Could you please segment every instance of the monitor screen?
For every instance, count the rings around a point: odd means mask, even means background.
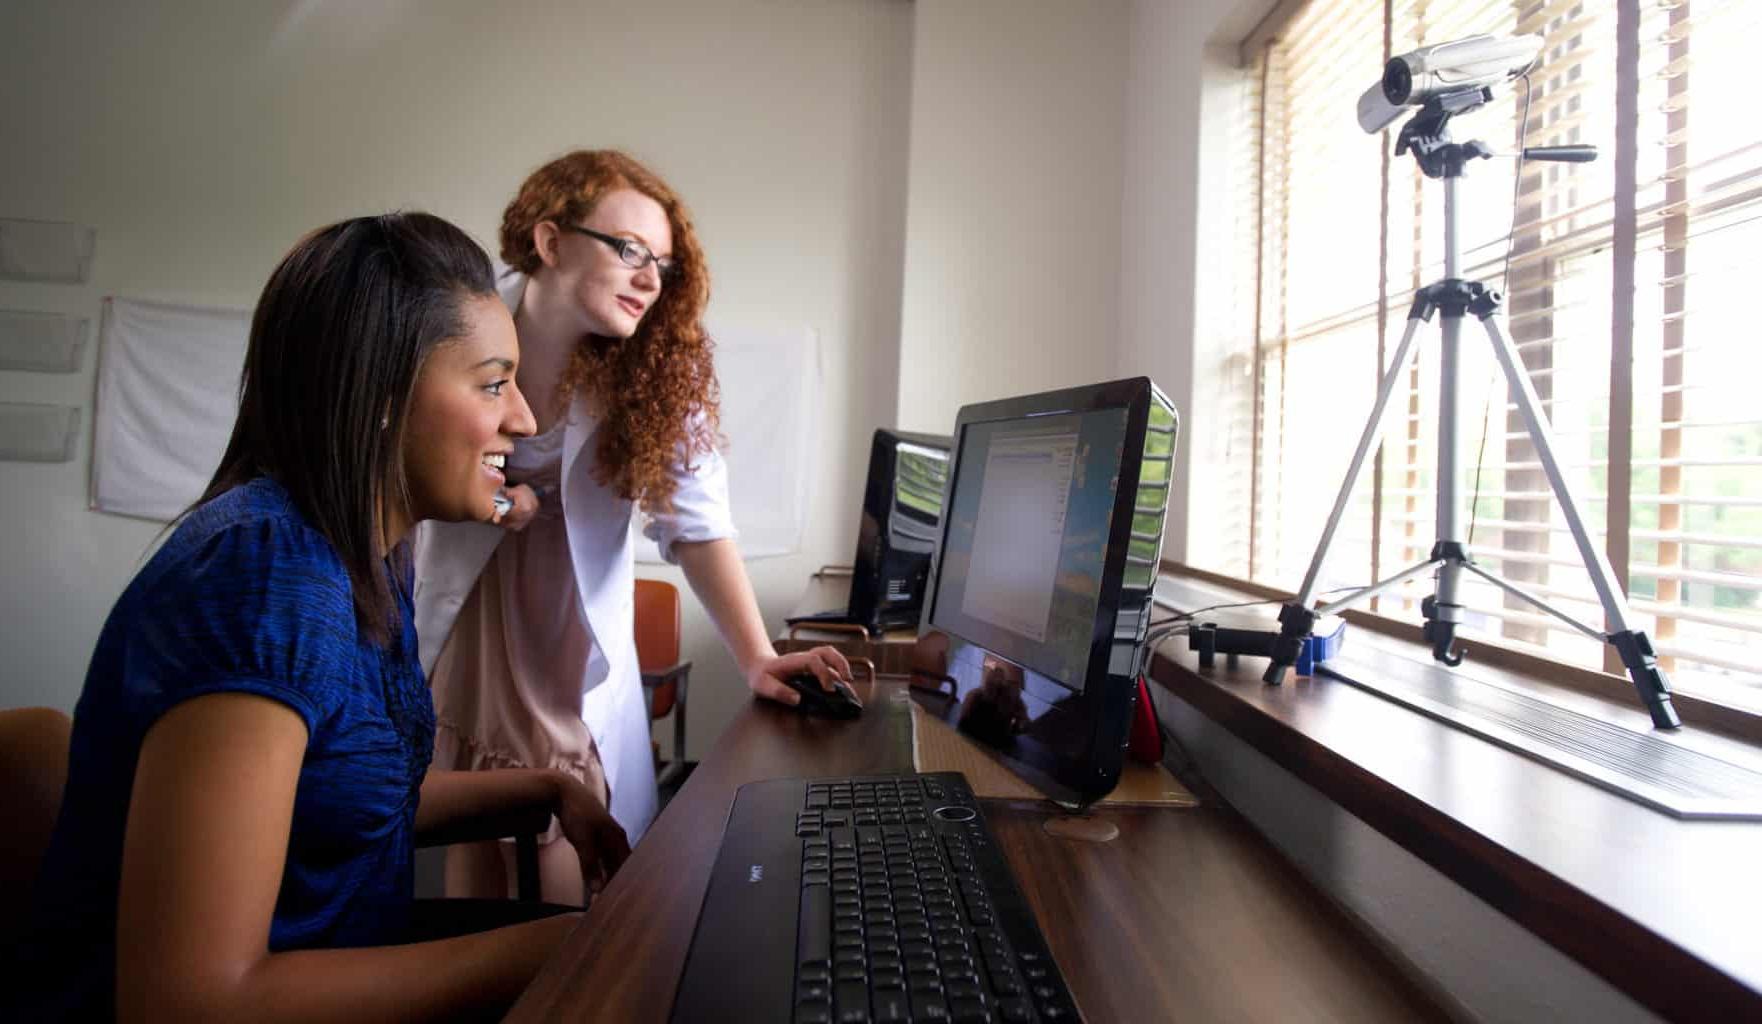
[[[1126,432],[1126,409],[1116,408],[1086,413],[970,424],[963,432],[959,458],[960,472],[953,485],[935,618],[931,622],[1059,683],[1080,688],[1089,657]]]
[[[1175,410],[1148,379],[1138,378],[965,407],[959,414],[938,542],[931,566],[924,617],[913,659],[913,699],[928,712],[954,726],[1057,801],[1079,806],[1105,795],[1117,780],[1136,696],[1135,671],[1148,624],[1177,427]]]

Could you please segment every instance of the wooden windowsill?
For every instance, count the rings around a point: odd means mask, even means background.
[[[1182,637],[1161,643],[1149,670],[1154,681],[1440,872],[1651,1009],[1669,1018],[1754,1019],[1762,1016],[1762,891],[1753,878],[1762,858],[1762,821],[1682,821],[1343,682],[1323,678],[1291,679],[1278,688],[1261,683],[1265,659],[1244,657],[1239,666],[1202,669]],[[1464,677],[1545,693],[1577,711],[1641,731],[1650,730],[1649,719],[1630,694],[1625,703],[1472,660],[1454,671]],[[1354,650],[1364,652],[1359,668],[1430,661],[1424,646],[1349,626],[1345,648],[1333,665],[1351,674]],[[1758,746],[1692,724],[1670,741],[1715,756],[1762,768]],[[1176,603],[1195,608],[1231,599],[1211,583],[1176,575],[1166,578]]]

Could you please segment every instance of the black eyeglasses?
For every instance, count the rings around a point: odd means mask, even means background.
[[[616,251],[621,261],[628,267],[638,270],[652,263],[663,281],[675,281],[681,272],[680,264],[672,257],[658,257],[643,242],[606,234],[573,224],[562,224],[564,228],[600,241]]]

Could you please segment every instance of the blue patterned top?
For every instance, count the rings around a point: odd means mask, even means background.
[[[160,716],[182,701],[217,692],[252,693],[277,701],[299,714],[309,734],[295,797],[286,863],[269,936],[270,950],[371,945],[395,940],[405,927],[413,889],[414,817],[422,779],[431,761],[435,723],[429,692],[420,668],[407,578],[396,587],[401,633],[388,649],[358,633],[349,577],[331,544],[308,524],[279,483],[262,476],[206,503],[186,518],[124,591],[102,630],[75,714],[67,790],[39,883],[32,940],[36,954],[57,961],[41,972],[54,1015],[106,1013],[113,997],[117,887],[128,803],[143,737]]]

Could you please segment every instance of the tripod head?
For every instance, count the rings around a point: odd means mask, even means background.
[[[1427,100],[1422,107],[1400,130],[1395,150],[1396,157],[1411,152],[1425,176],[1435,178],[1455,178],[1463,176],[1468,160],[1490,158],[1496,154],[1483,141],[1473,140],[1460,144],[1453,143],[1447,126],[1452,117],[1477,110],[1493,98],[1491,87],[1482,86],[1455,92],[1438,94]],[[1524,159],[1559,162],[1590,162],[1597,158],[1597,148],[1590,145],[1525,147],[1521,152]]]
[[[1478,87],[1457,92],[1441,94],[1426,101],[1420,110],[1400,129],[1395,150],[1396,157],[1411,152],[1425,176],[1435,178],[1462,177],[1467,161],[1477,158],[1489,158],[1494,154],[1484,143],[1477,140],[1458,145],[1453,142],[1447,128],[1451,117],[1478,109],[1493,98],[1489,87]]]

